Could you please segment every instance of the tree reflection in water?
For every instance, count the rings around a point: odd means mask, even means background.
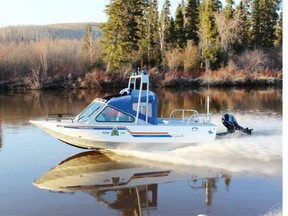
[[[136,216],[137,215],[142,215],[142,210],[146,210],[149,212],[150,209],[157,208],[158,200],[158,184],[151,184],[149,185],[138,186],[133,188],[128,188],[116,190],[110,190],[98,192],[88,191],[90,192],[85,192],[96,198],[96,200],[106,205],[111,208],[122,211],[123,215],[131,215],[133,213],[137,212]],[[194,182],[189,184],[192,189],[191,193],[193,196],[193,190],[205,190],[205,204],[208,206],[212,206],[213,200],[213,194],[217,192],[217,185],[218,177],[214,177],[212,178],[204,178],[200,179],[188,180]],[[227,175],[223,175],[224,181],[226,188],[229,188],[231,176]]]
[[[0,124],[2,124],[2,129],[7,124],[16,126],[29,125],[29,120],[36,118],[45,118],[51,113],[72,113],[76,115],[88,105],[94,98],[117,94],[119,89],[110,89],[101,91],[91,90],[75,90],[53,91],[40,91],[18,92],[1,92],[0,97]],[[210,99],[210,113],[215,114],[222,114],[228,111],[233,112],[271,112],[276,114],[282,116],[282,89],[269,88],[261,89],[232,88],[230,89],[210,89],[209,93]],[[158,94],[158,117],[168,117],[171,111],[178,108],[195,109],[201,112],[206,112],[206,98],[208,94],[207,89],[181,89],[183,90],[157,88],[153,90]],[[1,140],[0,146],[3,144]],[[0,138],[2,136],[0,131]]]
[[[93,193],[94,191],[86,192],[96,198],[96,200],[106,205],[110,208],[115,209],[121,211],[125,215],[142,215],[142,210],[145,209],[148,211],[153,208],[157,208],[158,190],[158,184],[153,184],[149,185],[138,186],[133,188],[128,188],[116,190],[105,191]],[[113,197],[113,200],[110,199]]]
[[[225,112],[225,110],[243,111],[243,112],[252,110],[267,111],[272,111],[282,116],[282,89],[269,88],[267,89],[247,89],[243,88],[239,89],[235,88],[229,89],[212,89],[208,92],[206,89],[192,90],[186,89],[188,90],[167,90],[161,89],[157,90],[159,102],[159,114],[163,117],[168,116],[171,110],[178,108],[192,108],[198,110],[201,112],[206,112],[206,99],[209,93],[210,99],[210,111],[213,115],[213,113]]]
[[[74,90],[67,90],[62,92],[56,91],[45,92],[37,91],[18,93],[2,93],[0,99],[0,121],[11,121],[17,123],[21,122],[25,124],[28,123],[27,119],[38,117],[45,117],[50,113],[73,113],[77,114],[92,101],[96,97],[103,97],[115,94],[119,92],[117,89],[112,90],[102,91]],[[210,89],[210,96],[211,102],[210,107],[211,113],[217,113],[227,109],[232,110],[240,110],[244,111],[249,110],[260,110],[258,111],[271,110],[281,115],[282,115],[282,90],[280,89],[251,90],[243,89]],[[158,95],[159,104],[158,107],[158,112],[161,117],[167,117],[173,109],[180,108],[190,108],[205,112],[206,106],[206,97],[208,93],[207,90],[188,90],[154,89]]]
[[[107,189],[101,191],[92,189],[78,190],[91,195],[98,201],[112,209],[116,209],[124,215],[141,215],[142,211],[157,208],[159,212],[166,211],[181,211],[185,209],[190,211],[202,204],[209,209],[215,206],[212,212],[217,214],[218,205],[222,209],[218,215],[224,215],[236,207],[239,211],[237,215],[259,215],[257,205],[268,208],[276,203],[281,203],[281,185],[278,181],[282,173],[282,150],[281,146],[282,130],[282,89],[238,89],[211,89],[209,94],[211,99],[210,110],[216,117],[228,111],[234,114],[245,114],[245,118],[239,118],[240,124],[244,119],[244,125],[255,127],[255,136],[216,140],[216,145],[211,146],[210,143],[198,148],[191,147],[180,149],[167,153],[165,149],[154,154],[148,151],[140,156],[135,153],[139,160],[143,161],[148,158],[154,158],[154,165],[175,161],[183,168],[183,164],[200,167],[215,166],[220,169],[227,170],[230,175],[223,173],[217,178],[209,176],[192,179],[190,174],[189,185],[195,188],[190,191],[187,187],[187,180],[181,183],[171,181],[167,185],[155,181],[127,188]],[[7,149],[19,148],[25,148],[25,145],[8,145],[15,142],[13,138],[23,139],[21,132],[34,133],[34,127],[29,124],[29,120],[46,117],[50,113],[78,113],[96,97],[103,97],[115,94],[120,90],[95,91],[81,90],[66,90],[45,92],[38,91],[24,92],[0,92],[0,148],[7,145]],[[2,191],[10,195],[5,198],[1,209],[15,209],[16,213],[22,212],[27,213],[27,209],[34,209],[38,215],[44,212],[42,206],[52,206],[55,200],[44,193],[42,199],[38,199],[34,190],[22,186],[24,181],[28,179],[29,183],[41,173],[46,171],[47,163],[49,168],[53,158],[45,162],[41,160],[42,155],[37,155],[34,147],[24,152],[18,150],[18,156],[17,161],[13,151],[2,151],[0,157],[4,155],[1,168],[3,180]],[[190,108],[205,112],[207,91],[199,89],[172,90],[160,89],[154,89],[158,94],[159,103],[158,110],[159,117],[167,117],[174,108]],[[249,177],[242,177],[243,173],[252,175],[252,182],[255,187],[251,192],[249,187],[246,195],[242,190],[243,185]],[[69,203],[62,207],[69,212],[71,207],[78,206],[78,197],[70,203],[71,199],[67,198]],[[14,163],[4,160],[9,157],[17,163],[22,157],[24,164]],[[20,200],[27,201],[19,204],[16,210],[14,203]],[[231,200],[235,194],[243,201]],[[92,197],[84,196],[92,199],[92,208],[96,207]],[[60,158],[65,153],[61,151],[57,153]],[[237,178],[234,172],[239,172],[241,179]],[[84,164],[83,169],[87,171],[90,167]],[[56,151],[48,146],[50,152]],[[50,140],[44,140],[45,145]],[[40,160],[42,166],[37,166]],[[83,181],[84,175],[79,175]],[[58,176],[65,177],[59,172]],[[170,166],[164,170],[171,170]],[[28,198],[32,196],[33,202]],[[219,204],[223,199],[225,203]],[[24,143],[30,143],[30,139]],[[76,161],[76,165],[82,164]],[[118,177],[114,173],[112,177]],[[185,198],[181,197],[185,192]],[[170,203],[174,204],[167,208]],[[11,138],[9,143],[7,137]],[[268,175],[269,179],[263,177]],[[270,125],[264,128],[263,125]],[[224,186],[224,193],[221,187]],[[70,164],[70,169],[74,164]],[[6,163],[7,167],[2,166]],[[226,211],[227,203],[229,206]],[[192,198],[194,202],[190,202]]]
[[[1,143],[3,143],[2,132],[2,125],[0,120],[0,151],[1,149],[3,144]]]

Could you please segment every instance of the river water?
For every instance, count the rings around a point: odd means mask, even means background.
[[[235,216],[282,215],[282,89],[226,89],[171,90],[155,89],[159,100],[158,113],[159,117],[167,117],[174,108],[192,108],[204,113],[206,108],[206,95],[210,96],[210,111],[213,115],[212,121],[218,125],[218,132],[226,131],[221,122],[221,116],[225,113],[232,113],[242,127],[254,128],[252,136],[239,132],[232,135],[219,137],[212,143],[204,143],[200,145],[182,148],[145,149],[136,147],[132,150],[119,149],[112,151],[95,152],[66,145],[29,124],[29,120],[44,117],[51,113],[78,113],[95,98],[114,94],[119,90],[103,91],[84,91],[77,90],[44,92],[36,91],[19,93],[11,92],[0,92],[0,215],[102,215],[192,215]],[[99,180],[112,183],[101,187]],[[87,182],[94,187],[84,187]],[[74,187],[69,186],[70,182],[74,182]],[[118,180],[126,182],[120,185]]]

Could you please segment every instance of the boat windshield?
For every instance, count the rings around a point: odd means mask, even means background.
[[[134,122],[134,117],[122,112],[122,111],[115,109],[112,107],[108,106],[96,117],[96,121],[101,122]]]
[[[88,121],[92,118],[94,113],[98,110],[99,110],[99,108],[103,106],[103,103],[98,101],[95,101],[91,103],[79,116],[77,120],[79,121],[80,120],[87,122]]]

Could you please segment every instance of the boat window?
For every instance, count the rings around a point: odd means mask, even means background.
[[[118,110],[108,106],[97,116],[96,121],[103,122],[134,122],[134,117],[131,116]]]
[[[139,112],[140,113],[144,115],[146,115],[146,111],[147,113],[146,109],[147,105],[146,107],[146,103],[140,103]],[[148,117],[152,117],[152,104],[150,103],[148,103]],[[133,109],[136,113],[137,111],[138,103],[133,103]]]
[[[93,116],[93,115],[103,104],[99,102],[95,102],[91,103],[80,115],[79,114],[78,121],[80,120],[85,121],[89,121]]]

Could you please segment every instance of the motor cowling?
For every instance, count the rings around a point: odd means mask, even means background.
[[[237,130],[239,130],[245,133],[250,135],[251,134],[253,129],[249,129],[248,127],[245,128],[239,125],[235,117],[231,114],[224,114],[222,117],[222,121],[223,125],[227,128],[227,132],[229,133],[233,133]]]

